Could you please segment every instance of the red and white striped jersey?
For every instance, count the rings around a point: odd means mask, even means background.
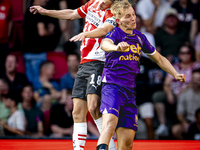
[[[85,21],[85,25],[83,31],[84,32],[91,31],[97,28],[102,26],[105,22],[110,24],[114,27],[116,26],[116,22],[110,10],[110,9],[103,10],[99,10],[98,8],[100,0],[90,0],[89,2],[77,9],[78,14],[83,18],[86,17]],[[105,61],[105,53],[102,49],[101,51],[100,45],[102,40],[102,38],[86,38],[82,41],[80,49],[81,53],[81,60],[80,64],[92,61]]]

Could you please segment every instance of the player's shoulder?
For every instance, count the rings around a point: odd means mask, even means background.
[[[106,38],[117,38],[117,39],[121,37],[121,33],[120,32],[119,27],[116,27],[106,35]]]
[[[88,7],[96,8],[98,5],[98,1],[94,0],[89,0],[85,5]]]
[[[140,35],[143,34],[139,31],[135,29],[134,30],[134,34]]]
[[[93,4],[96,0],[89,0],[88,2],[89,4]]]
[[[110,33],[115,34],[120,34],[120,28],[119,27],[115,27],[111,32],[110,30]]]
[[[146,36],[141,32],[135,29],[134,32],[135,35],[139,37],[143,40],[146,40]]]

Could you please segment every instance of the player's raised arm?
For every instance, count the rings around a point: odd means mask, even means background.
[[[101,49],[107,52],[117,51],[126,52],[127,50],[128,48],[129,50],[129,44],[125,42],[121,42],[117,44],[119,45],[115,45],[111,39],[106,38],[102,41],[101,45]]]
[[[112,31],[113,27],[114,29],[113,25],[112,25],[108,23],[104,23],[102,27],[100,27],[88,32],[83,32],[71,38],[70,41],[75,41],[73,42],[80,41],[81,41],[85,38],[100,38],[106,36],[107,33],[111,31]]]
[[[42,15],[44,15],[60,19],[73,20],[81,18],[82,17],[78,14],[77,10],[66,9],[62,10],[49,10],[42,8],[44,7],[38,6],[33,6],[31,7],[30,8],[30,12],[34,14],[39,13]]]
[[[179,74],[167,59],[161,55],[159,54],[161,53],[156,52],[156,53],[152,55],[148,55],[151,59],[159,65],[163,70],[172,75],[175,79],[179,81],[184,82],[186,81],[185,75],[183,74]]]

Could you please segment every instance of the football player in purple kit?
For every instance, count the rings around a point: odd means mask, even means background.
[[[135,97],[135,80],[136,76],[140,71],[140,63],[141,51],[143,51],[165,71],[172,75],[177,81],[185,82],[185,74],[178,74],[177,72],[166,58],[160,55],[141,32],[135,30],[136,26],[136,16],[134,11],[130,4],[125,1],[114,3],[111,7],[111,11],[116,19],[118,26],[114,30],[110,32],[102,42],[101,47],[106,53],[106,59],[102,77],[103,86],[102,89],[101,102],[101,106],[100,110],[103,115],[103,123],[102,132],[99,138],[97,146],[97,150],[107,150],[109,142],[115,130],[117,135],[118,143],[118,150],[131,150],[134,137],[135,133],[138,129],[137,116],[137,109]]]

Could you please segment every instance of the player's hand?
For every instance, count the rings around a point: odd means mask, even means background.
[[[178,81],[185,82],[186,80],[186,78],[184,74],[177,74],[175,77],[176,80]]]
[[[118,43],[118,44],[116,48],[116,51],[127,52],[129,51],[129,44],[125,42],[122,42]]]
[[[30,8],[30,12],[34,14],[35,14],[39,13],[43,15],[46,11],[46,9],[45,9],[40,6],[31,6]]]
[[[75,36],[70,39],[69,39],[72,43],[72,41],[77,42],[78,41],[82,41],[86,36],[84,32],[81,33]]]

